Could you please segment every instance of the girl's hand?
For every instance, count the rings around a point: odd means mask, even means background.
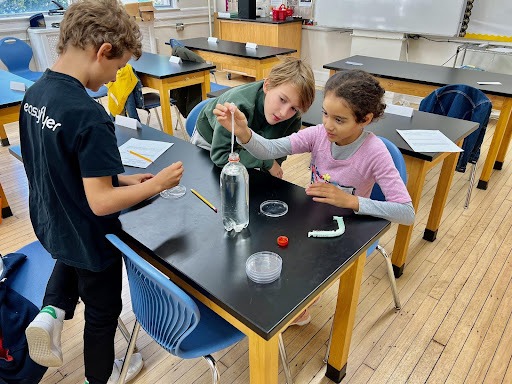
[[[272,166],[268,171],[272,176],[282,179],[283,175],[283,171],[280,165],[274,159],[274,162]]]
[[[345,192],[338,188],[332,184],[326,183],[315,183],[306,187],[306,193],[308,196],[312,196],[314,201],[318,202],[325,203],[342,208],[348,208],[354,210],[356,213],[359,209],[359,202],[357,196],[352,195]]]
[[[153,178],[154,175],[150,173],[144,173],[144,174],[122,175],[118,176],[120,184],[125,186],[139,184],[144,182],[152,178]]]
[[[174,163],[160,171],[154,178],[157,183],[158,183],[160,192],[164,190],[169,189],[178,185],[182,177],[184,170],[182,162],[178,161],[178,162]]]
[[[214,108],[213,113],[216,117],[218,122],[226,129],[230,132],[232,131],[232,114],[234,114],[235,135],[243,144],[247,143],[250,139],[252,134],[250,129],[247,124],[248,124],[246,116],[233,104],[227,102],[223,104],[217,104],[215,110]]]

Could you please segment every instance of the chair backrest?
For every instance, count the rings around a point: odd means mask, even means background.
[[[135,252],[115,235],[109,234],[106,238],[123,253],[128,277],[133,311],[142,328],[161,346],[170,353],[179,356],[180,344],[196,327],[200,319],[200,312],[196,304],[190,296]]]
[[[197,120],[199,114],[204,107],[206,103],[210,102],[212,100],[210,99],[205,99],[207,100],[203,100],[194,107],[190,112],[187,118],[186,123],[186,130],[189,136],[191,137],[193,133]]]
[[[479,128],[474,132],[465,138],[462,147],[464,151],[461,155],[458,162],[458,167],[465,167],[470,157],[473,162],[478,160],[480,148],[489,119],[492,108],[492,104],[488,97],[480,90],[471,86],[463,84],[453,84],[439,88],[435,90],[420,102],[419,110],[432,113],[479,123]]]
[[[405,161],[402,154],[396,145],[387,139],[379,136],[379,138],[383,141],[391,155],[395,166],[405,184],[407,183],[407,179],[406,166]],[[370,198],[374,200],[385,201],[385,197],[381,189],[378,184],[375,184],[372,190]]]
[[[9,72],[15,73],[28,70],[33,54],[31,47],[23,41],[14,37],[6,37],[1,39],[0,40],[0,59],[7,68]]]

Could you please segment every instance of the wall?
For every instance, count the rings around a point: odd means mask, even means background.
[[[206,5],[206,0],[179,0],[180,9],[156,12],[155,27],[158,53],[170,54],[170,47],[164,44],[170,37],[180,39],[208,35],[208,11]],[[314,27],[304,26],[302,38],[302,57],[311,64],[314,70],[317,83],[321,86],[326,80],[329,72],[322,68],[323,64],[338,60],[344,57],[350,56],[352,39],[350,31],[338,31]],[[408,39],[408,50],[407,54],[409,61],[439,65],[452,65],[456,48],[464,39],[455,40],[439,39],[435,41],[420,38],[416,40]],[[468,52],[464,63],[479,66],[489,71],[512,74],[512,56],[503,56]],[[29,20],[25,19],[0,19],[0,37],[13,36],[23,39],[28,39],[26,32]],[[185,27],[183,31],[176,31],[176,22],[183,22]],[[217,1],[217,9],[222,10],[223,1]]]

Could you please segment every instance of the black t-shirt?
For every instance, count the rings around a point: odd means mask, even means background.
[[[124,171],[116,141],[114,125],[102,106],[89,97],[83,85],[76,79],[70,76],[47,70],[40,79],[27,90],[20,111],[20,132],[21,150],[29,184],[29,204],[31,220],[37,237],[52,256],[68,265],[94,271],[102,271],[121,255],[104,239],[104,234],[118,231],[120,227],[118,213],[106,216],[96,216],[89,207],[85,194],[82,178],[112,176],[113,186],[118,187],[118,175]]]

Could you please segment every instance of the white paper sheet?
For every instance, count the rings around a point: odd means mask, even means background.
[[[396,130],[412,149],[416,152],[462,152],[463,150],[454,143],[451,140],[438,130]]]
[[[147,140],[141,140],[132,138],[118,148],[120,153],[123,165],[141,168],[146,168],[169,148],[174,144],[172,143]],[[145,157],[151,160],[150,162],[129,152],[132,151]]]
[[[411,107],[402,106],[398,105],[390,104],[386,104],[386,107],[385,112],[391,114],[403,116],[407,117],[411,117],[413,113],[413,108]]]

